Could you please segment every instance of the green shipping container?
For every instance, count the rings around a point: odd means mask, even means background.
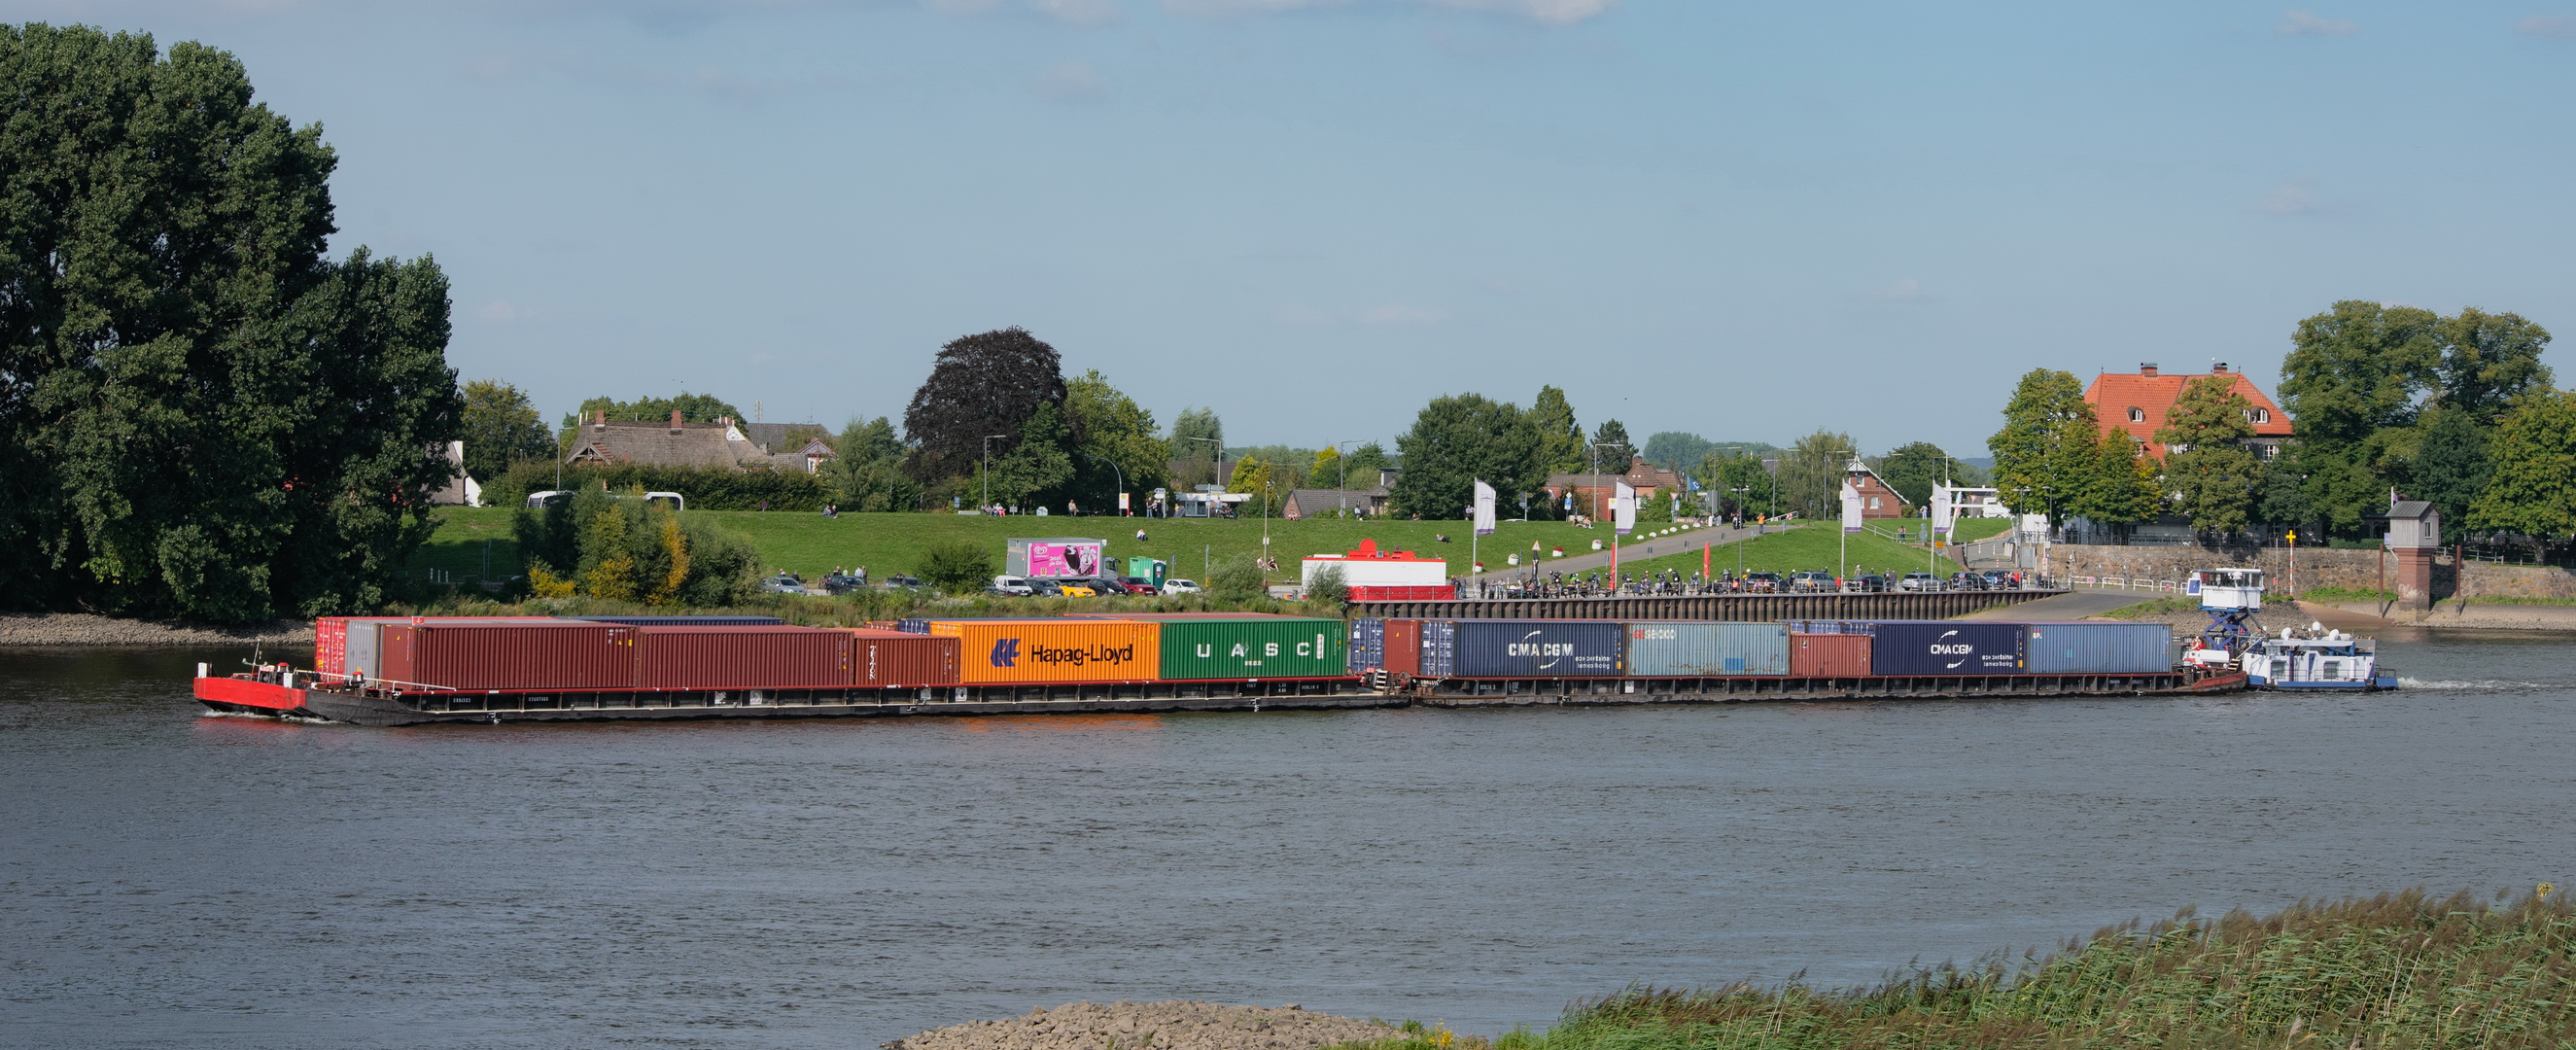
[[[1162,620],[1161,678],[1169,680],[1261,678],[1265,679],[1347,677],[1347,626],[1339,619],[1274,617]]]

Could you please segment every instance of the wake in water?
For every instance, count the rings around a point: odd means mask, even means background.
[[[2554,690],[2568,688],[2564,683],[2550,683],[2503,680],[2421,680],[2401,675],[2398,680],[2400,689],[2414,691],[2455,692],[2526,692],[2540,690]]]

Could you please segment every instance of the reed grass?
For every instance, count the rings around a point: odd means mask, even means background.
[[[2411,892],[2329,902],[2305,902],[2266,917],[2236,911],[2210,921],[2187,911],[2166,922],[2112,926],[2047,955],[1917,971],[1859,989],[1819,989],[1797,980],[1773,988],[1741,984],[1705,989],[1634,988],[1573,1006],[1554,1027],[1451,1042],[1427,1033],[1339,1050],[1987,1050],[2334,1048],[2338,1050],[2535,1050],[2576,1045],[2576,921],[2565,901],[2536,892],[2513,899]]]

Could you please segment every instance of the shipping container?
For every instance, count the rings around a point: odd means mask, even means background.
[[[953,684],[959,682],[959,639],[952,637],[934,637],[912,632],[881,630],[857,630],[849,632],[853,638],[853,684],[866,687],[936,685]]]
[[[1383,669],[1386,637],[1385,620],[1378,618],[1358,618],[1349,622],[1348,666],[1354,674]]]
[[[1382,667],[1386,671],[1418,676],[1421,672],[1422,629],[1425,621],[1413,619],[1383,619],[1384,642],[1381,658]]]
[[[552,620],[539,622],[423,623],[383,623],[379,629],[379,677],[387,682],[465,690],[632,689],[637,675],[637,628],[621,625]]]
[[[1506,677],[1618,677],[1625,672],[1625,630],[1618,622],[1569,620],[1462,620],[1433,622],[1426,630],[1424,659],[1425,675],[1477,678]],[[1434,650],[1445,634],[1448,651],[1437,659],[1448,670],[1435,672]]]
[[[757,616],[697,615],[673,615],[669,616],[582,616],[569,619],[637,626],[784,626],[784,621],[775,617]]]
[[[382,677],[379,652],[379,628],[385,624],[408,624],[416,622],[433,624],[565,622],[551,617],[335,617],[316,620],[316,670],[331,675],[347,675],[370,679]]]
[[[1783,621],[1788,630],[1794,634],[1855,634],[1866,635],[1871,633],[1872,621],[1802,620]]]
[[[959,679],[965,683],[1008,683],[1149,681],[1160,673],[1159,623],[1133,620],[1031,619],[935,620],[929,624],[932,636],[959,638]]]
[[[1879,621],[1872,623],[1872,670],[1877,675],[2006,675],[2026,673],[2023,643],[2025,629],[2023,624],[1968,621]]]
[[[2161,623],[2028,623],[2025,647],[2029,672],[2036,674],[2148,674],[2173,670],[2173,632]]]
[[[777,626],[665,625],[639,627],[637,688],[665,690],[768,689],[826,689],[847,687],[853,683],[851,637],[849,631]]]
[[[930,620],[926,618],[906,618],[897,621],[896,630],[907,633],[922,634],[930,634]]]
[[[1857,678],[1872,674],[1871,637],[1865,634],[1812,634],[1799,633],[1790,635],[1790,674],[1802,678]]]
[[[1345,627],[1341,620],[1268,616],[1215,619],[1194,617],[1163,620],[1159,639],[1161,678],[1168,680],[1335,678],[1349,675]]]
[[[1789,629],[1781,623],[1737,623],[1694,621],[1644,621],[1625,624],[1627,639],[1627,675],[1648,677],[1683,676],[1782,675],[1790,673]]]
[[[1433,678],[1448,677],[1456,674],[1456,621],[1438,620],[1424,620],[1419,622],[1419,675]]]

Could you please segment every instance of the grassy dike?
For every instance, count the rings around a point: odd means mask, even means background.
[[[1737,985],[1701,990],[1634,988],[1574,1007],[1546,1030],[1518,1030],[1489,1041],[1411,1025],[1409,1038],[1343,1046],[1341,1050],[1994,1050],[2319,1048],[2337,1050],[2535,1050],[2576,1045],[2576,919],[2565,899],[2434,897],[2419,892],[2304,904],[2262,917],[2236,911],[2212,921],[2185,914],[2153,925],[2111,927],[2044,957],[1923,971],[1855,990]]]

